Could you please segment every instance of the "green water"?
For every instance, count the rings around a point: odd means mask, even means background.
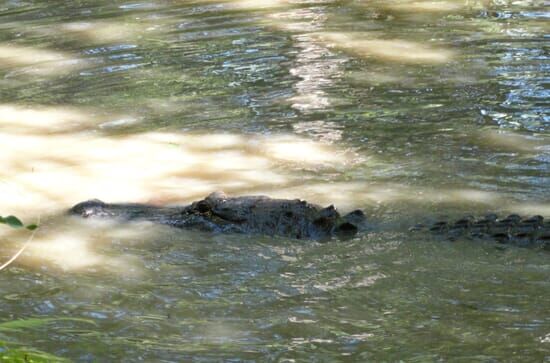
[[[28,251],[0,275],[0,355],[8,361],[45,361],[66,359],[79,362],[147,361],[152,362],[550,362],[550,266],[547,252],[520,248],[497,248],[493,243],[462,240],[451,244],[406,231],[417,220],[490,212],[550,215],[550,151],[548,11],[543,1],[306,1],[73,1],[0,1],[0,177],[1,215],[16,214],[30,224],[40,215],[42,223]],[[63,217],[62,211],[83,198],[184,203],[221,188],[235,194],[263,193],[304,198],[344,209],[365,208],[374,229],[350,241],[316,243],[255,236],[212,235],[147,225],[91,225]],[[7,231],[0,251],[3,263],[28,236]]]

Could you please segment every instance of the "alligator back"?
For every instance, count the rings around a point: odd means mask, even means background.
[[[469,216],[453,221],[439,221],[428,226],[422,225],[415,226],[410,230],[428,230],[435,235],[451,241],[461,238],[476,240],[492,240],[502,244],[509,244],[524,247],[539,247],[546,250],[550,250],[550,221],[545,221],[543,217],[538,215],[527,218],[523,218],[515,214],[510,215],[504,218],[499,218],[493,213],[481,218],[476,218]]]
[[[325,208],[299,199],[275,199],[265,196],[253,196],[229,197],[222,192],[215,192],[204,199],[193,203],[187,211],[188,215],[199,215],[220,226],[222,231],[228,231],[253,234],[275,235],[299,239],[311,239],[320,240],[327,239],[333,236],[348,237],[356,234],[364,217],[362,212],[356,211],[346,216],[342,217],[332,205]]]
[[[201,200],[197,201],[186,207],[161,208],[143,204],[110,204],[97,200],[92,200],[80,203],[71,208],[70,214],[77,215],[87,218],[115,218],[128,221],[135,220],[147,220],[179,228],[196,229],[205,231],[274,235],[300,239],[324,240],[336,236],[345,238],[353,236],[357,233],[365,219],[364,212],[357,210],[342,217],[332,205],[326,208],[298,199],[275,199],[264,196],[229,197],[222,192],[216,192]]]

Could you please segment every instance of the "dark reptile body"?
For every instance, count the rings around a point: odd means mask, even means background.
[[[203,199],[183,207],[158,207],[145,204],[110,204],[97,200],[91,200],[77,204],[68,211],[72,214],[87,218],[113,218],[127,221],[146,220],[178,228],[223,233],[240,233],[279,236],[300,239],[326,240],[333,237],[348,238],[366,228],[366,216],[361,210],[356,210],[342,217],[332,205],[326,208],[298,199],[275,199],[264,196],[229,197],[221,192],[216,192]],[[428,225],[416,225],[410,231],[429,231],[434,235],[450,240],[462,238],[477,240],[492,240],[499,243],[516,245],[522,247],[537,247],[550,251],[550,222],[539,216],[524,218],[514,214],[500,219],[495,215],[488,215],[481,218],[467,217],[454,221],[441,221]]]
[[[225,233],[240,233],[284,236],[292,238],[321,240],[328,239],[334,236],[346,237],[355,235],[365,220],[364,212],[357,210],[342,217],[332,205],[326,208],[301,200],[275,199],[264,196],[247,196],[231,198],[220,192],[216,192],[201,200],[184,207],[156,207],[144,204],[108,204],[96,199],[80,203],[71,208],[70,213],[87,218],[115,218],[128,221],[135,220],[146,220],[178,228]]]
[[[428,226],[419,225],[410,229],[413,230],[422,230],[426,229],[436,235],[452,241],[461,238],[465,238],[475,240],[493,240],[501,244],[511,244],[523,247],[539,247],[550,251],[550,221],[545,221],[543,217],[539,215],[523,218],[515,213],[503,218],[499,218],[494,214],[490,214],[478,219],[471,216],[465,217],[452,222],[442,221],[437,222]]]

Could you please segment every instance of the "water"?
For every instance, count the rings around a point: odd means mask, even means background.
[[[489,212],[550,215],[550,155],[548,101],[548,12],[543,1],[244,1],[195,1],[111,2],[0,1],[0,181],[1,215],[16,214],[28,223],[40,221],[41,226],[23,255],[1,274],[0,353],[5,359],[93,361],[228,361],[319,362],[550,361],[550,269],[547,252],[517,248],[496,249],[494,244],[469,241],[449,243],[406,232],[409,226],[421,220]],[[237,194],[266,194],[337,205],[341,210],[366,209],[374,229],[352,240],[322,244],[256,236],[210,235],[149,225],[90,224],[64,217],[62,211],[85,198],[181,205],[216,190]],[[1,262],[11,258],[30,234],[4,228],[2,232]]]

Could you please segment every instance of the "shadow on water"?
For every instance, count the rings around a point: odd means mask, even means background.
[[[0,340],[10,342],[0,353],[29,354],[28,346],[77,361],[162,360],[308,361],[313,360],[363,361],[500,360],[515,356],[538,361],[548,358],[548,255],[518,248],[496,250],[494,244],[465,241],[442,243],[404,232],[424,216],[479,214],[489,211],[550,215],[548,194],[549,168],[546,59],[543,5],[528,1],[235,1],[74,2],[0,2],[0,196],[3,214],[16,214],[29,223],[41,216],[42,223],[32,244],[10,269],[3,271]],[[63,216],[69,206],[87,198],[181,205],[220,189],[232,194],[267,194],[274,197],[301,198],[346,210],[364,207],[373,223],[383,227],[348,241],[321,244],[255,236],[213,235],[146,224],[89,223]],[[2,228],[1,259],[9,258],[28,235]]]

